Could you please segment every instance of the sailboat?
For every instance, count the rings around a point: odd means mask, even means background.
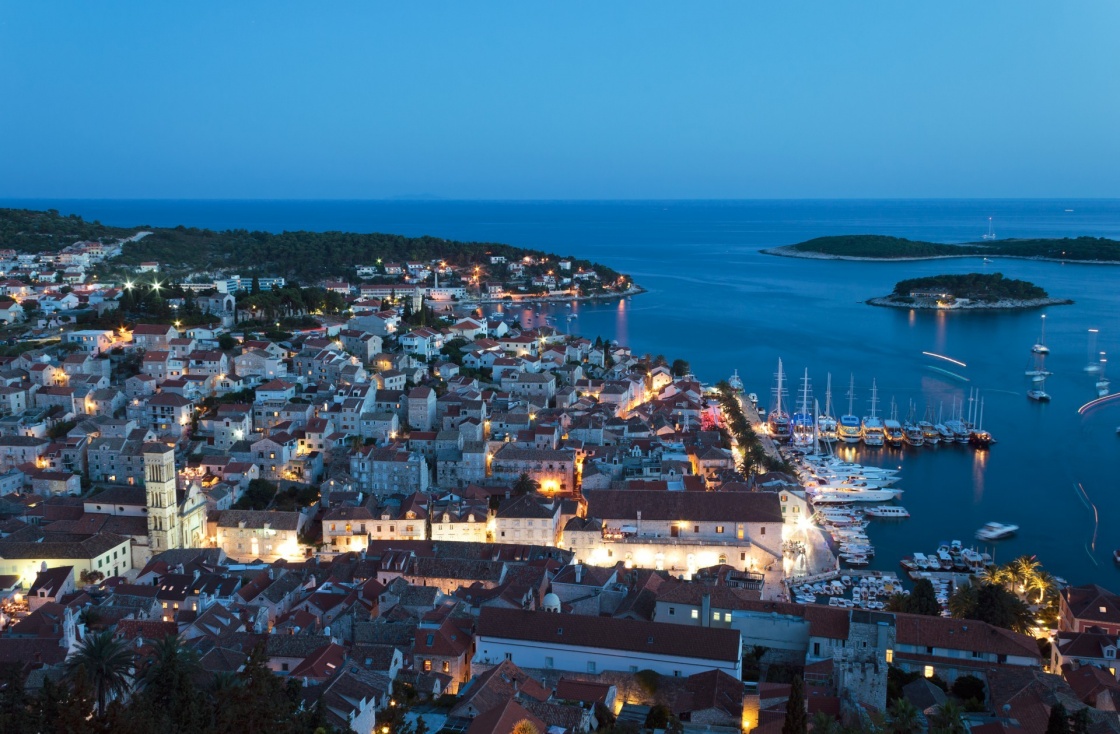
[[[863,442],[866,446],[875,447],[882,446],[884,442],[883,425],[883,421],[877,417],[877,385],[873,378],[871,405],[870,415],[863,418],[861,422],[861,435]]]
[[[841,416],[837,430],[838,439],[845,443],[857,443],[860,441],[862,432],[860,420],[854,413],[854,374],[851,378],[849,392],[849,408],[847,413]]]
[[[1107,361],[1104,352],[1101,352],[1099,367],[1099,375],[1095,386],[1099,397],[1104,397],[1109,394],[1110,382],[1105,373],[1105,369]]]
[[[979,416],[977,426],[970,431],[968,440],[969,444],[977,448],[986,449],[995,441],[990,433],[983,429],[983,417],[984,401],[981,397],[979,404]]]
[[[1084,370],[1091,373],[1099,372],[1101,368],[1100,364],[1097,360],[1096,344],[1098,329],[1089,328],[1088,355],[1087,363]]]
[[[940,432],[933,422],[933,406],[927,403],[925,417],[917,423],[926,444],[933,445],[939,443],[941,436]]]
[[[1045,320],[1046,316],[1044,313],[1041,317],[1041,331],[1039,339],[1031,348],[1031,352],[1038,354],[1049,354],[1049,349],[1045,344]]]
[[[943,400],[939,405],[937,424],[933,425],[941,440],[951,444],[955,439],[953,432],[943,420]]]
[[[1027,368],[1024,373],[1026,377],[1031,377],[1034,382],[1039,382],[1053,374],[1045,368],[1045,362],[1046,354],[1041,352],[1034,352],[1028,360]]]
[[[786,442],[790,440],[790,422],[789,415],[782,409],[782,400],[785,390],[783,383],[784,376],[781,358],[779,359],[776,380],[776,387],[774,391],[774,404],[767,417],[767,424],[770,435],[775,441]]]
[[[963,402],[958,406],[954,397],[954,405],[953,416],[950,420],[945,422],[945,426],[954,435],[954,440],[958,443],[967,443],[969,434],[969,426],[963,418],[964,407]],[[970,412],[972,401],[972,391],[970,388]]]
[[[919,447],[924,445],[924,436],[922,431],[915,419],[915,406],[912,399],[909,404],[907,417],[903,424],[903,436],[906,443],[914,447]]]
[[[904,434],[901,423],[897,420],[897,406],[892,395],[890,414],[890,418],[884,419],[883,424],[883,430],[886,442],[892,447],[900,447],[904,440]]]
[[[791,417],[791,443],[798,447],[809,447],[814,443],[815,437],[816,420],[812,411],[810,393],[810,379],[806,367],[802,381],[801,397],[796,411]]]
[[[1027,398],[1040,402],[1048,402],[1051,400],[1051,396],[1045,391],[1045,377],[1042,377],[1042,379],[1037,381],[1034,388],[1027,391]]]
[[[993,222],[992,217],[988,217],[989,225],[989,229],[987,234],[982,235],[982,240],[993,240],[997,238],[993,230]]]
[[[831,389],[831,374],[829,373],[827,377],[826,388],[826,402],[824,412],[818,412],[817,418],[818,438],[825,443],[832,443],[836,441],[838,437],[838,427],[836,419],[832,416]]]

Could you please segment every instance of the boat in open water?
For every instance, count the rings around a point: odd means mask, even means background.
[[[987,541],[993,541],[1005,539],[1011,537],[1019,530],[1019,526],[1011,524],[1006,524],[995,522],[989,522],[976,532],[976,539]]]

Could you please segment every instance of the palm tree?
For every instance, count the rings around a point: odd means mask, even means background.
[[[931,718],[931,731],[935,730],[941,734],[967,734],[967,730],[963,720],[963,710],[957,700],[949,699],[942,704]]]
[[[1052,591],[1056,589],[1056,583],[1053,576],[1048,572],[1040,568],[1035,574],[1030,585],[1030,589],[1038,591],[1039,593],[1036,604],[1041,605],[1045,599]]]
[[[1032,583],[1041,568],[1041,564],[1033,557],[1024,555],[1014,559],[1011,563],[1012,571],[1017,583],[1016,593],[1023,593]]]
[[[904,698],[898,698],[889,708],[889,731],[893,734],[917,734],[921,729],[919,718],[919,712],[911,702]]]
[[[956,592],[951,595],[948,601],[948,606],[951,616],[958,619],[968,619],[974,612],[978,602],[978,593],[976,585],[969,585],[960,587]]]
[[[987,579],[990,583],[1004,585],[1013,583],[1013,575],[1009,564],[994,565],[987,570]]]
[[[131,687],[134,673],[135,653],[124,643],[113,638],[112,634],[107,631],[99,634],[87,636],[66,663],[67,674],[71,676],[81,669],[95,692],[98,716],[103,715],[110,699],[126,695]]]

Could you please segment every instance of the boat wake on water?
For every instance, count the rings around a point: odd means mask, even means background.
[[[927,365],[927,369],[943,374],[947,375],[963,382],[970,382],[969,378],[960,375],[944,369],[931,365]]]

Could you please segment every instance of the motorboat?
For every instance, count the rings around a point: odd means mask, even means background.
[[[1049,402],[1051,398],[1050,394],[1045,391],[1040,384],[1040,387],[1028,390],[1026,394],[1029,399],[1039,402]]]
[[[888,505],[883,505],[864,509],[864,515],[871,517],[885,519],[895,518],[902,519],[910,517],[910,513],[904,508],[900,506]]]
[[[812,503],[817,504],[838,504],[854,502],[880,502],[889,501],[897,498],[902,490],[894,489],[852,489],[850,490],[832,490],[819,492],[812,496]]]
[[[989,522],[976,532],[976,539],[987,541],[993,541],[1005,539],[1011,537],[1019,530],[1019,526],[1011,524],[1006,524],[995,522]]]

